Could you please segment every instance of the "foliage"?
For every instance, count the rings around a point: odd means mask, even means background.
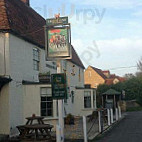
[[[137,106],[139,107],[133,107],[129,108],[128,107],[126,111],[130,112],[135,111],[142,111],[142,106]]]
[[[104,85],[99,85],[97,91],[97,97],[100,98],[101,94],[105,92],[109,89],[111,88],[116,90],[117,91],[122,92],[123,89],[125,92],[125,99],[128,100],[135,100],[133,99],[137,100],[137,101],[141,106],[142,104],[142,73],[140,72],[138,73],[134,76],[132,76],[124,82],[122,83],[118,83],[113,85],[109,85],[103,84]],[[98,103],[100,103],[99,101]]]
[[[68,124],[73,125],[74,123],[74,116],[72,114],[68,114],[65,119],[65,124]]]
[[[127,73],[129,74],[125,74],[124,76],[126,79],[130,79],[134,77],[135,76],[131,73]]]
[[[138,62],[137,64],[139,71],[141,71],[142,73],[142,56],[141,58]]]

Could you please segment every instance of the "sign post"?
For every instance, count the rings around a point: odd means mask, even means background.
[[[66,80],[65,74],[61,74],[61,60],[57,60],[57,74],[53,74],[51,77],[52,85],[52,93],[53,99],[57,99],[58,101],[58,109],[59,125],[60,129],[61,133],[60,132],[61,137],[60,138],[60,142],[64,142],[64,116],[63,111],[64,113],[63,109],[64,110],[63,100],[66,96],[67,95]]]
[[[58,109],[59,125],[58,125],[61,131],[61,135],[60,139],[58,136],[58,140],[60,140],[60,142],[64,142],[64,98],[66,97],[67,93],[67,84],[65,76],[65,74],[61,74],[61,63],[62,59],[70,59],[72,58],[71,51],[71,36],[70,23],[68,23],[68,17],[60,17],[60,14],[56,15],[55,14],[55,18],[51,18],[46,20],[45,33],[45,42],[46,54],[46,58],[47,60],[51,60],[55,59],[57,62],[57,74],[53,74],[51,77],[52,81],[52,93],[53,99],[57,99],[58,103]]]

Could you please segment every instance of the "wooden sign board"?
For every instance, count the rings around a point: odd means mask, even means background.
[[[46,24],[49,26],[60,24],[68,24],[68,17],[61,17],[57,18],[51,18],[46,20]]]
[[[47,43],[48,41],[47,45],[48,49],[47,47],[47,54],[48,58],[55,58],[70,57],[71,51],[70,53],[71,48],[70,50],[71,47],[69,41],[69,29],[67,28],[50,28],[52,29],[48,29],[47,32]]]
[[[66,78],[66,74],[62,73],[58,74],[52,74],[51,76],[52,90],[52,98],[55,99],[65,99],[67,96],[67,87]]]

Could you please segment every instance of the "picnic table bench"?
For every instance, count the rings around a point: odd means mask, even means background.
[[[34,117],[29,117],[25,118],[27,119],[27,121],[25,125],[21,125],[17,126],[18,129],[20,133],[19,135],[21,139],[23,139],[27,138],[31,139],[33,138],[35,140],[42,139],[46,139],[51,140],[51,134],[50,134],[53,127],[53,125],[48,124],[44,124],[43,119],[45,118],[40,116],[36,116]],[[33,124],[34,120],[35,120],[37,121],[38,122]]]

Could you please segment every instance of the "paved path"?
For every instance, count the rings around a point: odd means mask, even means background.
[[[142,111],[138,112],[133,112],[127,113],[127,114],[124,120],[123,120],[105,135],[102,139],[94,141],[95,142],[142,142]]]

